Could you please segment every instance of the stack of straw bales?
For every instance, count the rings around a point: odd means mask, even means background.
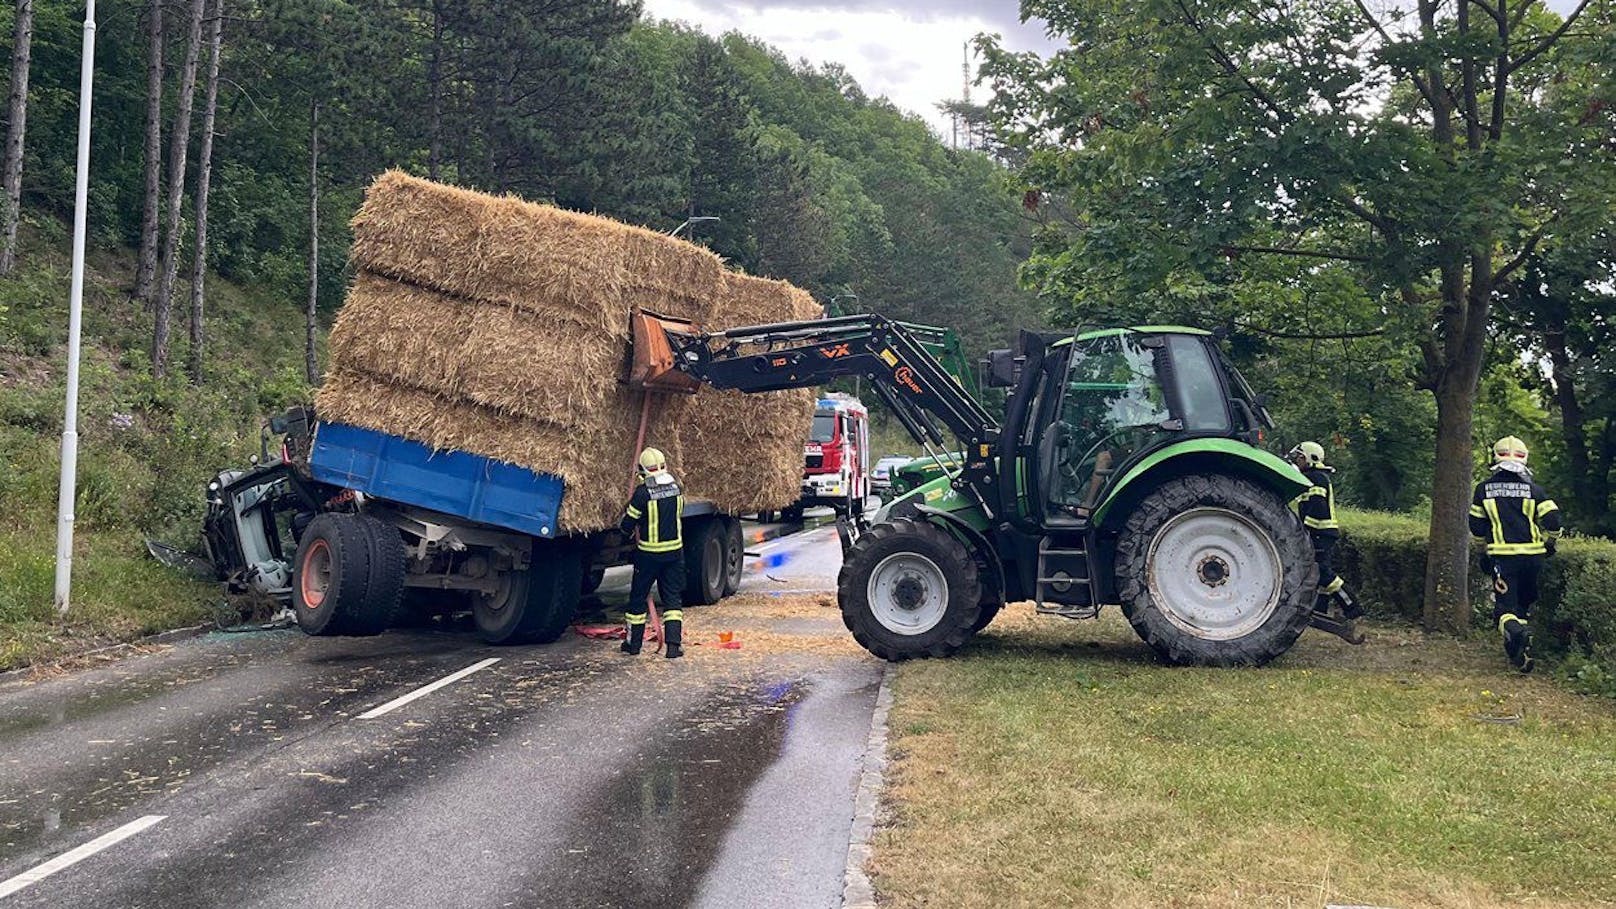
[[[788,284],[726,273],[719,258],[699,247],[608,219],[442,186],[392,170],[375,181],[354,221],[353,260],[360,270],[330,337],[331,368],[316,401],[321,417],[403,436],[444,450],[461,450],[559,475],[567,484],[560,523],[565,531],[583,532],[615,525],[626,497],[642,398],[620,382],[628,355],[629,313],[636,306],[713,329],[818,316],[822,311],[806,293]],[[802,452],[815,397],[811,389],[750,396],[704,389],[695,396],[654,396],[646,443],[664,449],[690,495],[735,513],[785,507],[799,495]]]

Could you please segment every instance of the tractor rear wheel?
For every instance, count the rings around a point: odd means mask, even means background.
[[[837,582],[843,620],[859,644],[877,656],[890,661],[951,655],[974,634],[981,610],[980,582],[975,561],[962,543],[942,529],[924,520],[901,518],[875,525],[859,536],[846,556]]]
[[[1181,665],[1261,665],[1286,652],[1309,624],[1317,572],[1307,534],[1277,494],[1244,479],[1223,475],[1193,475],[1170,480],[1145,497],[1127,519],[1118,543],[1115,566],[1117,588],[1125,614],[1139,636],[1169,662]]]

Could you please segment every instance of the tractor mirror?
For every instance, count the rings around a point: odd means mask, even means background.
[[[1022,359],[1018,357],[1008,348],[988,351],[987,360],[988,386],[998,388],[1013,387],[1017,385]]]
[[[278,435],[284,435],[287,431],[287,421],[284,415],[270,417],[269,423],[269,429],[271,433]]]

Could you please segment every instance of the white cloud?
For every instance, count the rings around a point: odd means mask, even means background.
[[[1020,24],[1015,0],[944,2],[911,9],[872,0],[803,0],[802,6],[720,0],[645,0],[646,11],[654,17],[690,23],[713,35],[736,30],[777,47],[790,59],[805,59],[815,64],[842,63],[868,94],[888,97],[897,107],[924,117],[941,136],[948,133],[949,121],[935,106],[942,101],[960,97],[964,84],[963,66],[966,44],[981,32],[1004,34],[1008,46],[1017,49],[1048,49],[1041,24]]]

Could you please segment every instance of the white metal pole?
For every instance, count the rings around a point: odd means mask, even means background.
[[[57,549],[54,599],[58,614],[65,614],[69,607],[76,491],[77,415],[84,260],[87,224],[87,205],[95,32],[95,0],[87,0],[83,29],[74,226],[72,253],[66,397],[62,440]]]

